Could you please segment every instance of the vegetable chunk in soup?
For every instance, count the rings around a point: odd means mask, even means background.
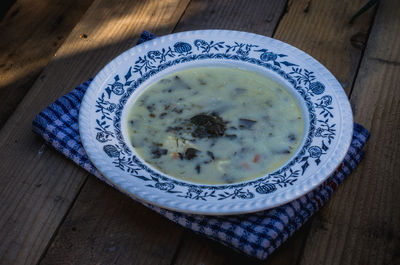
[[[294,99],[280,83],[259,74],[228,67],[206,67],[202,68],[194,68],[178,72],[160,80],[146,89],[133,104],[128,115],[128,126],[130,141],[138,155],[148,163],[164,173],[176,178],[191,182],[205,184],[223,184],[241,182],[262,176],[282,166],[294,153],[301,142],[303,131],[303,120],[299,107]]]

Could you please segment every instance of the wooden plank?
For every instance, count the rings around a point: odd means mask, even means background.
[[[324,0],[326,1],[299,0],[297,1],[292,1],[288,7],[288,11],[283,17],[275,34],[273,37],[293,45],[311,55],[329,69],[342,85],[349,95],[368,35],[371,25],[374,13],[374,9],[369,10],[362,16],[357,19],[353,25],[348,24],[351,17],[365,4],[365,0],[349,1],[345,0],[335,1]]]
[[[6,14],[11,7],[16,1],[17,0],[4,0],[0,2],[0,21],[4,18]]]
[[[176,224],[169,222],[163,217],[155,213],[146,207],[140,205],[116,190],[91,176],[83,188],[74,206],[63,223],[53,244],[40,263],[41,265],[64,264],[128,264],[132,263],[139,264],[170,264],[180,239],[180,233]]]
[[[116,4],[107,0],[96,0],[91,6],[61,47],[15,111],[0,131],[0,173],[0,264],[36,264],[79,191],[87,176],[85,172],[56,152],[46,147],[41,140],[31,132],[31,122],[37,113],[63,94],[95,74],[111,59],[136,43],[139,35],[145,28],[159,34],[166,34],[172,30],[187,5],[186,0],[150,1],[120,1]],[[87,38],[79,38],[82,33],[87,34]]]
[[[399,14],[400,2],[395,0],[380,1],[378,11],[356,82],[351,97],[355,120],[368,128],[371,134],[365,159],[357,170],[338,191],[338,194],[323,211],[323,217],[312,229],[300,264],[400,264],[400,204],[400,181],[398,169],[400,165],[400,84],[400,19]]]
[[[222,0],[218,1],[208,0],[192,0],[184,15],[179,22],[175,31],[183,31],[201,29],[226,29],[244,31],[271,36],[284,10],[286,0],[252,0],[251,2],[240,0]]]
[[[374,10],[370,10],[361,17],[350,27],[347,23],[353,14],[364,4],[364,0],[350,1],[343,0],[339,1],[319,1],[300,0],[296,1],[289,1],[286,12],[281,19],[273,37],[284,41],[305,51],[320,61],[335,75],[349,94],[356,74],[356,70],[359,64],[372,21]],[[212,244],[206,240],[199,239],[190,235],[185,235],[185,243],[177,255],[176,264],[184,264],[188,262],[210,264],[230,264],[240,259],[239,255],[227,254],[226,248],[217,244]],[[304,243],[308,235],[311,224],[308,224],[299,231],[280,249],[265,262],[269,264],[296,264],[303,253]],[[187,10],[182,20],[192,21],[190,26],[178,25],[177,28],[189,29],[201,27],[201,20],[210,15],[199,2],[193,2],[200,6],[199,18],[194,17],[184,18],[191,13]],[[268,29],[263,33],[264,28],[251,28],[251,31],[266,35],[274,33],[274,28]],[[221,12],[215,20],[224,25],[229,25],[229,22],[222,22],[225,18]],[[240,23],[235,25],[239,28],[247,23]],[[261,10],[268,10],[267,6],[257,8]],[[318,220],[322,217],[318,214],[314,219]],[[194,21],[198,21],[199,25],[193,25]],[[195,252],[195,248],[201,250]]]
[[[2,98],[2,103],[0,106],[0,129],[17,105],[25,95],[46,64],[53,58],[54,54],[64,41],[72,29],[93,1],[94,0],[71,0],[73,1],[51,0],[38,1],[34,0],[18,0],[11,8],[5,17],[0,23],[0,30],[2,38],[0,38],[0,98]]]

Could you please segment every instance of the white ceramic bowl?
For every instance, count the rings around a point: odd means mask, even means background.
[[[110,183],[120,190],[135,198],[157,206],[181,212],[216,215],[238,214],[258,211],[278,206],[300,197],[322,183],[339,165],[344,158],[352,138],[353,122],[351,108],[346,95],[339,83],[327,69],[309,55],[283,42],[263,36],[243,32],[219,30],[203,30],[178,33],[157,38],[132,48],[119,56],[102,69],[90,85],[82,102],[79,119],[80,134],[85,150],[93,163]],[[191,67],[222,66],[236,67],[266,75],[283,84],[298,102],[303,114],[305,125],[304,135],[300,147],[290,160],[277,170],[259,178],[246,182],[224,185],[203,185],[186,182],[163,174],[137,156],[128,139],[126,117],[131,105],[137,96],[152,83],[174,72]]]

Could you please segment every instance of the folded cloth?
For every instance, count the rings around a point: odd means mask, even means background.
[[[244,253],[259,259],[265,259],[286,240],[326,203],[340,183],[354,170],[361,160],[364,153],[362,149],[369,136],[369,132],[360,125],[354,124],[353,138],[347,154],[341,165],[324,183],[314,190],[296,200],[276,208],[249,214],[225,216],[209,216],[179,213],[161,208],[141,202],[148,207],[175,222],[198,233],[206,236]],[[76,88],[68,94],[62,97],[38,114],[33,121],[33,131],[43,137],[49,144],[89,172],[105,182],[108,182],[93,165],[90,161],[80,141],[78,122],[80,104],[86,90],[92,80],[89,80]],[[141,37],[141,42],[154,38],[152,34],[144,32]]]

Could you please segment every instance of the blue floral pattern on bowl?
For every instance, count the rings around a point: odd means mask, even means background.
[[[196,31],[185,34],[178,34],[164,42],[159,42],[156,49],[150,45],[134,48],[133,55],[125,53],[116,59],[124,62],[125,67],[118,67],[110,82],[101,77],[102,87],[96,87],[95,98],[89,111],[94,133],[92,137],[95,147],[91,147],[100,150],[112,162],[105,167],[112,171],[110,164],[125,175],[125,181],[140,183],[145,195],[133,194],[147,201],[176,210],[207,213],[211,210],[191,210],[189,206],[176,207],[143,197],[152,191],[171,200],[182,201],[182,205],[191,201],[198,203],[197,208],[218,201],[258,201],[246,205],[240,212],[247,212],[271,206],[253,206],[263,200],[266,200],[275,194],[281,194],[313,175],[322,164],[326,165],[334,154],[333,145],[337,150],[338,140],[338,129],[346,130],[340,122],[343,114],[342,107],[336,100],[341,88],[330,89],[325,80],[326,71],[317,61],[307,64],[298,58],[297,49],[292,47],[286,51],[280,47],[278,41],[252,34],[233,32],[241,37],[229,37],[229,31],[218,31],[224,34],[218,34],[214,31]],[[200,185],[181,181],[165,175],[152,168],[135,155],[123,132],[124,121],[122,117],[130,99],[136,95],[136,91],[145,83],[164,73],[186,65],[196,65],[196,63],[205,64],[222,63],[228,65],[232,64],[255,67],[278,77],[300,98],[308,122],[301,148],[291,160],[279,169],[255,180],[229,185]],[[279,203],[274,199],[274,205],[291,200],[284,197]],[[292,194],[293,200],[300,195],[299,191]],[[321,182],[326,176],[316,178]],[[332,172],[334,167],[330,166],[328,171]],[[310,57],[302,52],[300,56]],[[323,69],[323,73],[314,71]],[[223,213],[232,213],[230,209]],[[218,210],[227,208],[222,206]],[[309,189],[317,184],[312,184]]]

